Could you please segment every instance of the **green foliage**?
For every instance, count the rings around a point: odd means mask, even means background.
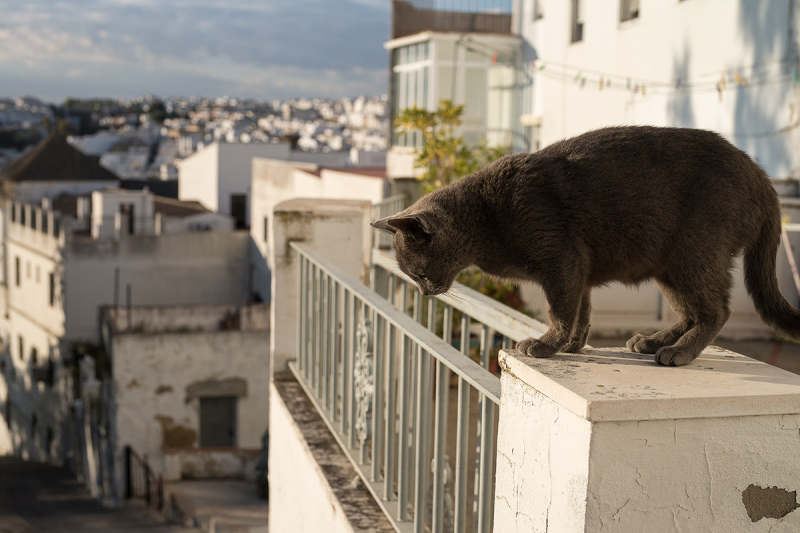
[[[425,170],[419,179],[423,182],[423,192],[427,193],[449,184],[479,169],[508,152],[508,147],[489,147],[485,140],[473,147],[466,146],[462,137],[456,134],[456,130],[462,123],[461,118],[464,112],[464,105],[456,105],[450,100],[442,99],[434,112],[414,106],[401,111],[395,121],[395,128],[398,133],[407,133],[419,132],[422,136],[422,147],[417,150],[416,164]]]

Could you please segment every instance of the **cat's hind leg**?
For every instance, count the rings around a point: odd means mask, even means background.
[[[670,304],[674,311],[681,315],[681,320],[672,326],[649,336],[638,334],[627,341],[626,346],[629,351],[644,354],[654,354],[663,347],[672,345],[682,336],[692,328],[694,324],[691,310],[686,303],[667,280],[657,280],[656,282],[661,292]]]
[[[577,320],[571,341],[563,351],[570,353],[579,353],[587,343],[590,327],[591,311],[591,288],[587,286],[584,290]]]
[[[730,316],[730,291],[732,283],[730,272],[730,256],[727,263],[720,261],[716,268],[707,268],[683,277],[683,283],[676,283],[676,289],[691,312],[693,326],[673,344],[659,349],[655,355],[655,362],[667,366],[682,366],[694,360],[716,336]]]

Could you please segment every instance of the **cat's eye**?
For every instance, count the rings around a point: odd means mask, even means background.
[[[427,281],[427,279],[425,275],[421,273],[417,275],[418,278],[423,281]]]

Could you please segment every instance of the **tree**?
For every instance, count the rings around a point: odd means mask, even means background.
[[[455,105],[451,100],[441,99],[438,107],[434,112],[414,106],[401,111],[395,121],[395,130],[401,134],[420,133],[422,137],[421,148],[417,149],[416,164],[424,170],[420,178],[424,194],[443,187],[477,170],[508,152],[508,147],[489,147],[484,139],[476,146],[470,147],[465,144],[462,136],[456,134],[456,130],[462,123],[461,118],[464,112],[464,105]]]

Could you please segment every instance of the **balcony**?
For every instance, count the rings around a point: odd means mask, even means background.
[[[392,6],[392,39],[416,34],[425,31],[464,33],[489,33],[507,35],[512,35],[512,0],[479,0],[447,2],[445,7],[442,2],[434,0],[394,0]]]

